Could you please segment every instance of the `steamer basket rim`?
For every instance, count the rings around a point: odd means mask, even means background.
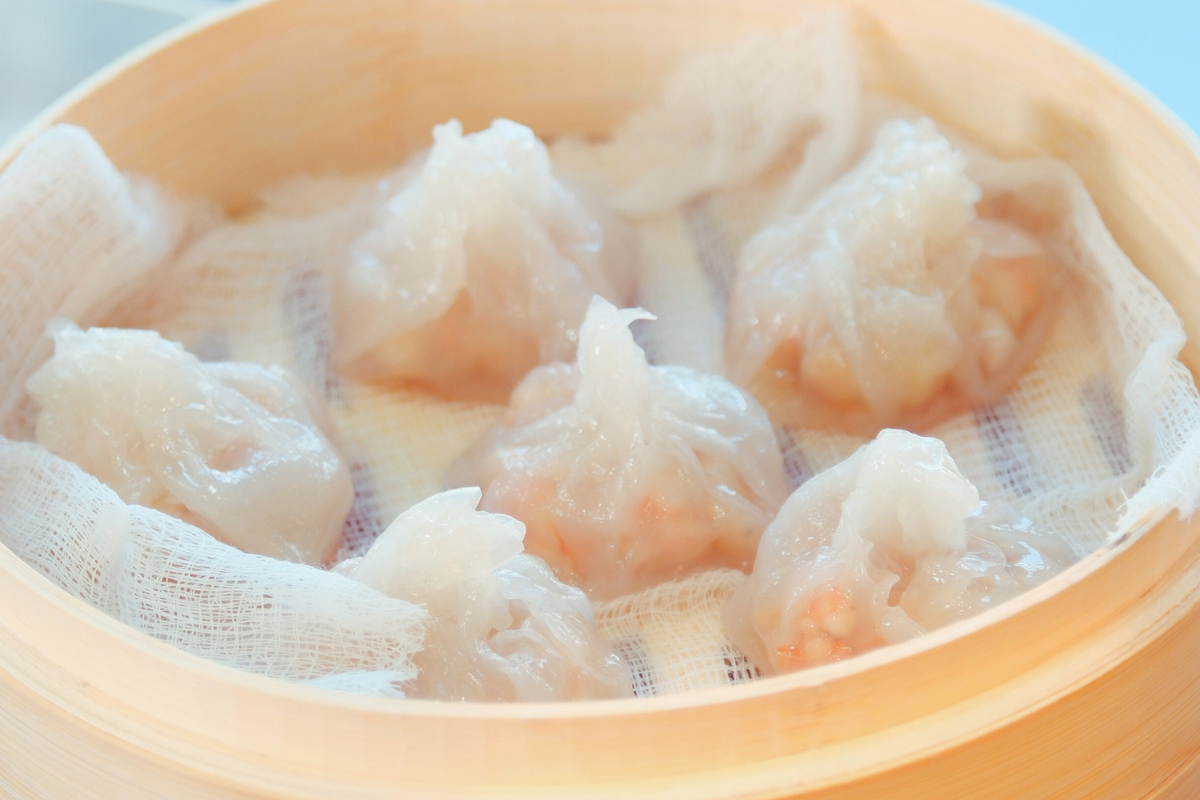
[[[701,706],[735,704],[743,700],[824,685],[924,653],[1021,614],[1069,586],[1085,581],[1088,576],[1135,545],[1157,520],[1151,520],[1119,536],[1046,583],[998,607],[911,640],[842,662],[735,686],[713,688],[660,697],[562,703],[500,704],[456,704],[425,700],[363,697],[294,684],[249,673],[183,652],[130,628],[55,586],[5,548],[0,548],[0,572],[36,586],[61,613],[82,617],[149,657],[160,659],[185,672],[256,691],[314,704],[403,716],[543,719],[605,717],[651,714]],[[83,81],[24,127],[0,151],[1,171],[33,137],[67,115],[78,102],[120,77],[129,68],[201,32],[267,6],[285,3],[289,0],[249,0],[187,22],[137,48]],[[936,0],[941,4],[974,6],[1024,26],[1034,35],[1049,41],[1079,61],[1087,62],[1139,105],[1195,159],[1200,162],[1200,139],[1163,103],[1114,66],[1053,28],[990,0]],[[876,0],[835,0],[835,4],[860,7]],[[606,0],[579,0],[602,5]]]

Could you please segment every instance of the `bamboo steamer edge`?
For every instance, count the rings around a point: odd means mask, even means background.
[[[68,596],[0,547],[0,794],[34,798],[600,797],[757,798],[1191,798],[1200,795],[1200,523],[1171,515],[1091,555],[1055,580],[993,611],[922,638],[846,662],[747,685],[654,699],[554,705],[460,705],[368,699],[306,689],[220,667],[152,641]],[[669,68],[687,55],[796,18],[801,7],[782,0],[354,0],[269,0],[193,26],[119,62],[48,111],[0,155],[1,168],[35,132],[59,120],[86,126],[120,167],[151,175],[184,194],[207,194],[235,211],[248,205],[258,190],[294,173],[361,172],[395,163],[426,142],[431,125],[457,115],[470,130],[499,115],[518,119],[545,136],[569,131],[601,134],[654,94]],[[1073,45],[1006,12],[961,0],[842,0],[852,17],[868,86],[906,99],[1001,155],[1050,154],[1067,160],[1083,175],[1117,241],[1174,304],[1191,336],[1183,358],[1195,375],[1200,359],[1200,166],[1195,139],[1150,97]]]

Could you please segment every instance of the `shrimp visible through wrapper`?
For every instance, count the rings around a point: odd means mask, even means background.
[[[1035,529],[1029,521],[1007,509],[980,501],[974,486],[962,476],[940,441],[897,430],[886,430],[844,462],[816,476],[793,493],[762,537],[753,573],[726,604],[722,615],[730,637],[764,673],[785,672],[839,660],[920,634],[988,609],[1051,577],[1077,558],[1064,538]]]
[[[637,258],[636,236],[630,227],[579,188],[566,185],[551,167],[545,146],[528,127],[499,118],[486,130],[465,135],[457,119],[434,128],[434,146],[415,168],[413,178],[377,210],[372,225],[355,240],[334,279],[335,363],[342,374],[357,380],[415,382],[447,397],[503,403],[523,376],[538,365],[570,358],[590,296],[598,293],[620,303],[633,297]]]
[[[725,356],[730,375],[759,399],[777,423],[813,429],[828,428],[868,436],[889,425],[923,430],[962,410],[994,402],[1032,360],[1047,332],[1065,269],[1051,248],[1006,218],[978,218],[976,208],[984,193],[967,175],[968,157],[951,146],[930,121],[885,123],[864,160],[825,191],[806,211],[782,218],[758,233],[745,247],[731,301]]]
[[[855,649],[847,640],[856,627],[857,617],[850,595],[830,585],[815,596],[802,616],[796,620],[793,627],[795,638],[793,643],[780,645],[775,648],[773,661],[784,670],[792,670],[843,659],[854,654]]]
[[[506,514],[526,522],[528,551],[544,558],[562,580],[577,583],[599,599],[608,599],[698,571],[722,567],[749,571],[759,536],[787,491],[781,454],[768,418],[754,400],[724,379],[676,366],[650,366],[627,328],[632,320],[650,317],[642,310],[619,310],[597,296],[582,326],[577,364],[555,364],[533,371],[517,389],[504,421],[475,444],[448,473],[449,485],[484,487],[483,509]]]

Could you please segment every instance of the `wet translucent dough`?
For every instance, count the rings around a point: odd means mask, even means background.
[[[595,298],[582,328],[578,362],[548,365],[532,372],[516,389],[504,420],[478,441],[448,473],[449,485],[478,485],[484,487],[483,509],[515,516],[527,525],[526,549],[545,559],[563,580],[583,587],[596,598],[607,599],[704,569],[723,567],[749,570],[760,534],[787,493],[778,444],[766,414],[752,398],[725,379],[677,366],[650,366],[629,332],[630,322],[651,317],[643,310],[619,310],[601,298]]]
[[[446,396],[504,402],[513,387],[533,366],[573,357],[580,323],[593,293],[623,304],[632,298],[636,256],[630,228],[562,183],[552,172],[546,149],[529,128],[507,120],[496,120],[488,130],[464,136],[457,119],[434,129],[434,145],[415,177],[380,209],[371,227],[357,239],[335,280],[336,360],[340,372],[356,379],[405,379],[420,382]]]
[[[52,452],[74,462],[112,488],[125,502],[155,508],[186,520],[244,551],[307,563],[325,563],[336,549],[354,495],[348,468],[318,424],[325,413],[314,396],[281,368],[241,363],[203,363],[179,345],[165,340],[153,331],[93,328],[86,331],[65,323],[54,332],[55,355],[28,380],[27,389],[40,409],[36,424],[36,440]]]
[[[627,666],[597,631],[590,602],[583,592],[558,581],[543,560],[523,553],[524,525],[507,516],[476,511],[482,493],[474,487],[438,493],[401,514],[384,532],[364,556],[341,563],[336,570],[389,596],[424,605],[433,617],[426,630],[423,649],[414,657],[419,676],[405,689],[408,696],[465,701],[544,701],[632,696],[632,685]]]
[[[889,428],[844,462],[817,475],[794,492],[763,535],[752,574],[724,608],[723,615],[730,638],[765,672],[778,673],[837,660],[886,644],[901,641],[991,608],[1050,578],[1077,559],[1067,542],[1055,534],[1036,530],[1030,521],[1001,506],[981,502],[974,486],[958,470],[941,441]]]
[[[1033,322],[1050,313],[1062,276],[1061,265],[1041,243],[1008,221],[977,219],[975,206],[984,194],[966,174],[967,156],[953,148],[929,120],[894,120],[883,125],[864,161],[829,188],[806,211],[782,219],[758,233],[745,247],[731,300],[726,348],[728,375],[754,392],[777,422],[805,428],[831,428],[868,436],[889,425],[921,430],[967,408],[994,403],[1034,356],[1049,326]]]

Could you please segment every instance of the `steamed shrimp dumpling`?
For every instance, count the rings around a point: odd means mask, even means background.
[[[447,482],[459,486],[480,485],[484,490],[483,509],[515,516],[527,525],[527,550],[545,559],[562,580],[581,586],[598,599],[608,599],[700,570],[722,567],[749,570],[761,532],[787,493],[779,447],[767,416],[753,399],[724,379],[682,367],[649,365],[628,329],[631,322],[652,317],[640,309],[619,310],[600,297],[594,298],[581,330],[578,362],[553,364],[534,370],[516,389],[504,420],[480,439],[451,469]]]
[[[618,303],[630,299],[633,289],[635,250],[630,227],[564,184],[553,173],[545,146],[524,126],[499,118],[486,130],[464,136],[457,120],[435,127],[433,147],[414,178],[380,209],[371,227],[353,243],[349,260],[335,277],[336,361],[340,370],[354,379],[404,379],[421,383],[446,396],[504,401],[517,381],[538,364],[571,358],[590,296],[598,293]]]
[[[1056,534],[1038,531],[1030,521],[999,505],[981,502],[974,486],[958,470],[941,441],[890,428],[845,461],[817,475],[794,492],[763,535],[752,574],[722,610],[730,637],[763,672],[780,673],[841,659],[890,643],[901,641],[984,611],[1050,578],[1077,559],[1069,544]]]
[[[887,426],[923,429],[967,408],[993,402],[1029,363],[1044,338],[1061,274],[1060,262],[1037,239],[1005,220],[977,219],[976,206],[984,194],[967,175],[968,156],[954,149],[929,120],[885,123],[864,161],[823,193],[809,208],[762,230],[745,247],[731,300],[726,355],[730,375],[760,399],[777,422],[807,428],[828,427],[868,436]]]
[[[544,701],[632,696],[632,685],[627,666],[597,631],[590,602],[582,591],[560,583],[542,560],[523,553],[524,525],[510,517],[476,511],[482,492],[473,487],[439,493],[404,512],[384,531],[364,556],[341,563],[335,570],[389,596],[424,605],[431,615],[421,652],[413,658],[419,674],[408,690],[409,696],[464,701]]]
[[[348,468],[323,430],[325,411],[315,396],[281,368],[244,363],[205,363],[153,331],[93,328],[85,331],[66,323],[54,331],[55,354],[27,381],[28,392],[40,408],[36,423],[36,440],[50,451],[73,462],[112,488],[125,502],[155,508],[194,524],[217,538],[247,552],[308,563],[325,563],[336,550],[354,494]]]

